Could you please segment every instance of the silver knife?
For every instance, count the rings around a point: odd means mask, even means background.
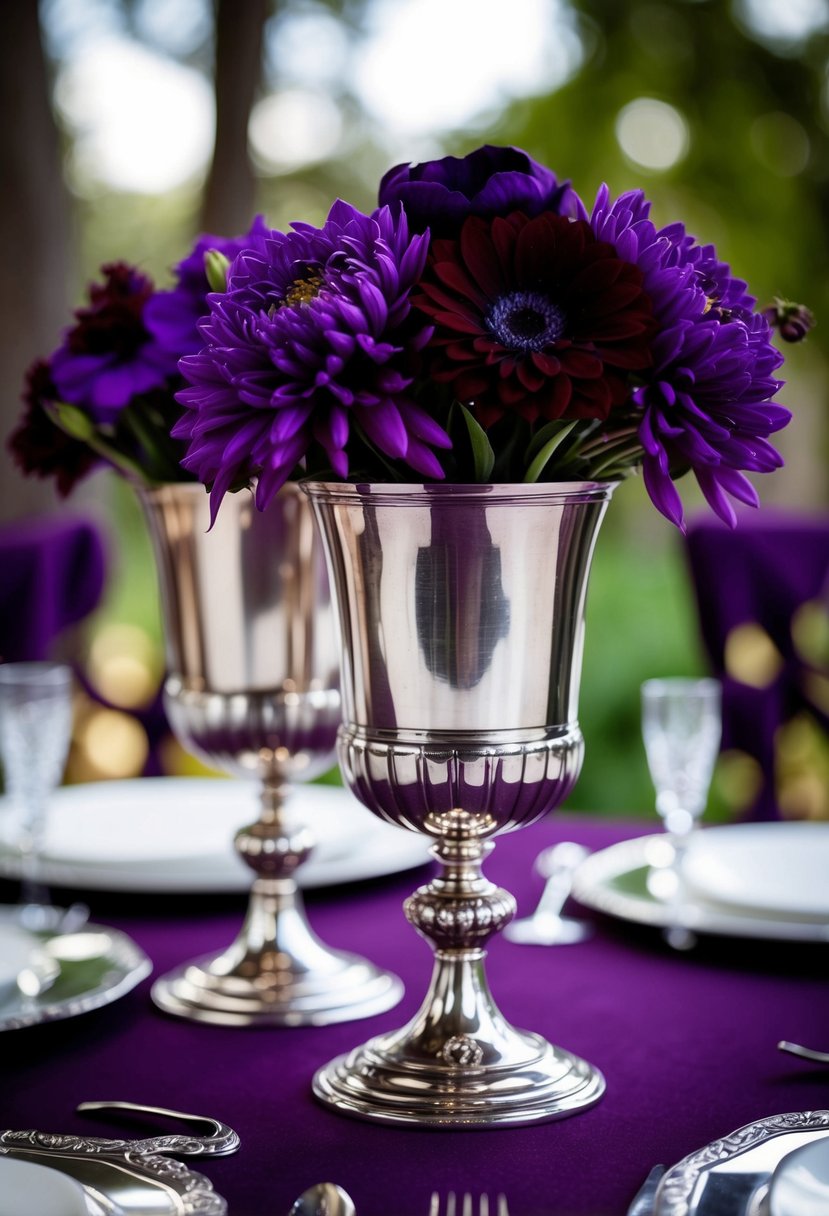
[[[657,1188],[666,1170],[665,1165],[655,1165],[651,1170],[642,1186],[636,1195],[627,1211],[627,1216],[653,1216],[654,1210],[654,1204]]]

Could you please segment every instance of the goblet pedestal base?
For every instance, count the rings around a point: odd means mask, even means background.
[[[226,951],[186,963],[154,982],[151,999],[165,1012],[197,1021],[232,1026],[285,1026],[324,1025],[368,1017],[393,1007],[400,999],[404,990],[400,979],[355,955],[330,949],[317,938],[306,921],[300,895],[293,881],[260,879],[254,883],[247,918],[238,938]]]
[[[416,1045],[394,1036],[379,1036],[347,1055],[341,1056],[316,1073],[313,1085],[315,1096],[338,1112],[373,1121],[459,1128],[516,1126],[562,1118],[597,1104],[605,1089],[604,1077],[597,1069],[571,1053],[548,1043],[541,1036],[508,1028],[513,1059],[490,1065],[461,1064],[466,1049],[474,1060],[474,1041],[461,1036],[444,1044],[443,1057],[455,1050],[460,1059],[457,1064],[444,1063],[440,1058],[427,1061],[417,1051],[407,1054]]]
[[[430,883],[417,889],[404,903],[407,920],[434,946],[435,962],[428,993],[416,1017],[402,1029],[375,1038],[317,1071],[312,1087],[317,1098],[340,1113],[390,1123],[453,1127],[489,1127],[526,1124],[564,1117],[595,1105],[605,1090],[604,1077],[594,1066],[536,1034],[514,1028],[503,1017],[490,992],[485,972],[486,942],[514,916],[515,902],[510,893],[487,880],[480,871],[481,861],[493,845],[473,835],[474,819],[461,810],[440,817],[444,834],[431,849],[443,869]]]

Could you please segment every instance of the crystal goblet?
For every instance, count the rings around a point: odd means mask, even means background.
[[[330,768],[340,715],[336,642],[325,566],[309,504],[294,484],[287,484],[264,513],[256,510],[250,491],[228,495],[211,529],[208,496],[200,484],[171,484],[141,493],[158,564],[168,671],[163,698],[173,731],[187,749],[227,773],[260,781],[261,819],[236,833],[236,850],[255,874],[245,922],[235,942],[217,954],[185,964],[155,982],[152,997],[163,1010],[199,1021],[231,1025],[319,1025],[368,1016],[393,1006],[403,993],[400,980],[360,957],[328,948],[309,927],[295,875],[314,847],[310,828],[292,823],[289,784],[308,780]]]
[[[662,934],[668,944],[677,950],[689,950],[697,944],[693,926],[695,909],[688,903],[683,870],[684,857],[691,837],[705,808],[721,737],[721,688],[719,682],[710,678],[669,677],[645,681],[641,688],[642,732],[649,769],[656,793],[656,809],[663,821],[667,835],[664,850],[652,850],[653,862],[646,881],[649,892],[669,909],[669,922]]]
[[[649,769],[656,793],[656,808],[675,846],[681,850],[705,809],[721,738],[721,687],[716,679],[672,677],[646,680],[641,687],[642,732]]]
[[[70,666],[48,662],[12,662],[0,665],[0,750],[7,793],[18,814],[16,844],[20,854],[22,918],[31,929],[52,920],[48,891],[36,876],[45,834],[49,800],[63,773],[71,740],[73,677]]]

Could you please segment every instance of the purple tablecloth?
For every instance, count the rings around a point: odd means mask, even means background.
[[[308,1085],[315,1067],[374,1033],[402,1024],[418,1007],[430,973],[430,951],[405,922],[398,907],[420,875],[409,874],[310,896],[310,918],[326,942],[360,951],[403,976],[407,992],[400,1007],[380,1017],[325,1029],[247,1031],[190,1024],[157,1014],[149,1001],[149,981],[116,1004],[90,1015],[0,1036],[0,1126],[91,1134],[147,1134],[145,1125],[131,1132],[73,1113],[83,1099],[124,1099],[213,1115],[237,1128],[243,1143],[237,1156],[195,1164],[229,1200],[231,1216],[284,1216],[295,1196],[315,1181],[336,1180],[353,1195],[359,1216],[427,1216],[431,1190],[505,1191],[512,1216],[621,1216],[654,1162],[671,1164],[713,1139],[757,1118],[787,1111],[829,1107],[829,1073],[776,1052],[779,1038],[829,1046],[829,987],[825,946],[709,938],[688,954],[672,953],[656,932],[602,919],[592,940],[577,946],[529,949],[498,940],[491,949],[489,973],[496,999],[514,1024],[541,1032],[602,1067],[609,1086],[599,1106],[574,1118],[525,1128],[468,1132],[395,1129],[342,1118],[315,1104]],[[240,921],[242,899],[93,895],[88,896],[96,920],[124,928],[148,951],[158,974],[183,959],[228,943]],[[499,840],[486,872],[517,894],[521,913],[532,907],[541,885],[529,868],[536,851],[557,839],[579,839],[594,849],[651,829],[653,824],[625,824],[562,816]]]

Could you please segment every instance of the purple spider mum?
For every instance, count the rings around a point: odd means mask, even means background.
[[[175,272],[177,282],[173,290],[157,292],[148,300],[143,318],[146,328],[163,350],[170,352],[177,358],[199,352],[203,343],[197,324],[208,310],[207,295],[210,290],[205,270],[205,254],[215,249],[231,262],[239,253],[270,231],[262,216],[257,216],[247,234],[238,237],[228,238],[204,235],[199,238],[188,256],[177,265]]]
[[[423,271],[429,235],[410,237],[404,214],[394,218],[387,207],[369,218],[341,200],[334,204],[322,229],[298,223],[291,232],[258,237],[252,247],[238,255],[229,272],[226,293],[209,295],[210,314],[200,325],[206,344],[198,354],[181,359],[180,369],[191,385],[176,396],[187,410],[172,432],[191,441],[183,463],[209,485],[214,515],[225,492],[237,482],[257,477],[256,502],[263,509],[315,443],[321,447],[338,477],[348,476],[347,443],[354,427],[381,453],[428,477],[441,478],[444,473],[431,447],[451,447],[447,434],[411,396],[412,363],[432,332],[411,319],[409,293]]]
[[[125,262],[103,265],[104,282],[91,284],[89,290],[90,305],[76,310],[76,324],[66,332],[63,343],[50,359],[50,369],[58,398],[85,409],[96,423],[111,423],[134,396],[162,386],[176,370],[175,358],[156,344],[144,324],[144,309],[153,292],[152,281]]]
[[[519,211],[529,218],[547,212],[586,219],[584,207],[568,182],[559,183],[553,171],[537,163],[519,148],[484,145],[463,158],[447,157],[417,165],[401,164],[386,173],[380,184],[379,201],[381,206],[402,204],[412,231],[422,232],[429,228],[432,237],[456,237],[466,217],[472,215],[488,217]]]
[[[768,473],[784,463],[766,437],[786,425],[791,412],[769,400],[782,383],[771,375],[783,358],[768,342],[768,325],[762,317],[754,317],[751,322],[706,320],[697,323],[681,322],[665,330],[653,343],[655,365],[650,382],[634,392],[634,400],[644,411],[638,434],[645,452],[642,471],[650,497],[659,510],[678,527],[683,528],[682,505],[670,474],[691,468],[709,504],[718,516],[733,527],[737,519],[727,495],[753,506],[758,506],[757,492],[740,470]]]
[[[770,400],[783,384],[772,375],[784,360],[771,342],[768,320],[753,311],[755,301],[711,246],[698,246],[679,223],[657,230],[648,217],[650,205],[640,190],[626,194],[610,204],[606,186],[601,188],[590,220],[596,235],[614,245],[618,254],[640,266],[660,330],[652,345],[653,365],[632,400],[643,411],[638,434],[644,451],[643,474],[649,495],[659,511],[679,527],[684,529],[682,505],[672,479],[691,468],[709,504],[718,516],[733,527],[736,517],[728,495],[756,507],[757,492],[741,471],[769,472],[784,462],[766,438],[787,424],[791,413]]]

